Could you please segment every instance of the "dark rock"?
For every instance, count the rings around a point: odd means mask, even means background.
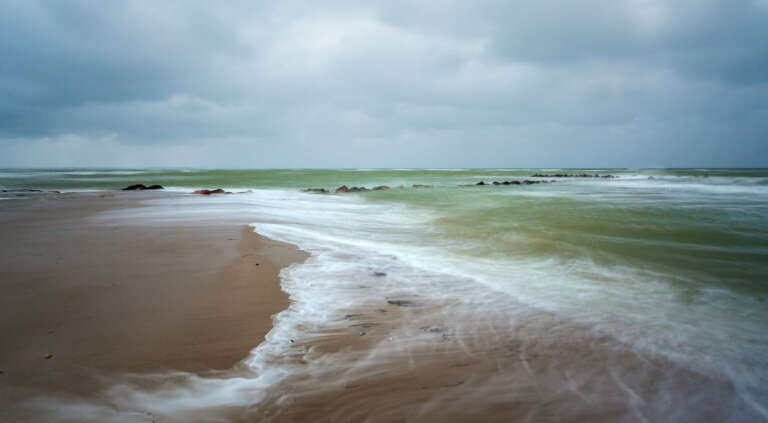
[[[375,272],[374,271],[373,276],[379,277],[382,277],[387,275],[387,273],[383,272],[377,272],[379,271]]]
[[[333,193],[349,192],[349,188],[345,185],[343,185],[333,190]]]
[[[300,191],[304,192],[323,193],[328,193],[328,191],[326,189],[322,188],[307,188]]]
[[[365,187],[358,187],[354,186],[350,188],[349,188],[347,192],[360,192],[369,191],[369,189]]]
[[[494,180],[493,185],[500,185],[501,183],[497,181],[495,181]]]
[[[136,184],[123,188],[122,190],[126,191],[135,190],[155,190],[162,189],[164,188],[160,185],[156,185],[146,186],[143,184]]]
[[[385,185],[381,185],[373,188],[374,191],[381,190],[389,190],[390,188],[390,187]]]
[[[410,306],[414,304],[411,301],[407,300],[387,300],[388,304],[398,306]]]
[[[210,190],[206,189],[198,190],[194,191],[193,194],[203,195],[222,194],[231,194],[231,192],[224,191],[223,189],[219,188],[218,189]]]
[[[484,181],[481,181],[477,183],[474,185],[479,186],[486,185]]]
[[[412,187],[415,188],[432,188],[432,185],[418,184],[413,184]]]

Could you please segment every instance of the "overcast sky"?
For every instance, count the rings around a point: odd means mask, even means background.
[[[0,167],[58,167],[81,166],[155,167],[159,166],[220,167],[647,167],[768,166],[768,0],[654,0],[322,1],[68,1],[0,0]]]

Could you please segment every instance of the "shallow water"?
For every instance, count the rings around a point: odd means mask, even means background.
[[[314,255],[305,263],[283,270],[283,285],[295,303],[278,316],[275,328],[247,361],[246,373],[209,378],[186,377],[180,385],[162,392],[146,392],[118,385],[112,395],[124,409],[140,402],[159,415],[197,415],[201,410],[235,406],[251,410],[239,416],[281,416],[280,409],[328,391],[318,387],[331,378],[343,386],[381,376],[382,367],[405,375],[436,370],[432,354],[496,363],[495,369],[470,364],[453,394],[428,390],[420,399],[433,414],[460,405],[467,416],[495,407],[528,419],[659,421],[751,421],[768,418],[768,304],[768,171],[756,169],[634,170],[615,169],[563,170],[270,170],[248,171],[148,170],[0,170],[0,186],[70,190],[118,188],[134,183],[161,184],[171,190],[186,192],[199,188],[253,189],[251,193],[218,197],[183,196],[153,201],[155,207],[135,211],[136,219],[175,219],[187,216],[242,215],[263,235],[296,244]],[[328,351],[320,346],[329,333],[336,337],[358,336],[344,315],[359,312],[377,324],[366,331],[366,344],[350,351]],[[618,178],[556,178],[556,182],[531,185],[472,186],[475,182],[532,179],[534,173],[585,173],[615,174]],[[333,195],[300,193],[299,188],[341,186],[389,185],[391,190]],[[412,405],[394,395],[368,403],[390,413]],[[411,301],[414,307],[396,307],[386,302],[395,298]]]

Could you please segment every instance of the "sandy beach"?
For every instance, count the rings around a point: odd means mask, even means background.
[[[534,261],[506,255],[529,248],[514,237],[486,238],[495,224],[531,216],[530,226],[545,225],[557,241],[561,222],[579,218],[570,213],[584,205],[583,236],[593,236],[592,209],[578,200],[564,217],[541,220],[539,196],[496,197],[507,187],[467,185],[461,174],[454,184],[433,191],[419,187],[344,194],[310,194],[291,187],[263,188],[228,187],[232,195],[191,195],[197,188],[220,186],[214,183],[147,192],[100,191],[65,193],[8,192],[0,194],[0,286],[3,291],[0,307],[0,422],[188,423],[193,422],[512,422],[759,421],[762,414],[761,349],[745,344],[731,357],[718,349],[719,321],[740,325],[730,339],[758,339],[749,314],[728,322],[719,311],[732,314],[733,305],[662,286],[652,280],[639,283],[644,274],[609,273],[628,256],[643,261],[648,249],[625,248],[594,283],[595,261],[575,262],[566,248],[568,270],[551,259],[562,252],[542,249],[541,230],[531,232]],[[566,198],[607,189],[606,180],[597,178],[585,189],[583,183],[531,185],[529,189]],[[424,204],[434,204],[437,190],[441,199],[454,198],[459,215],[447,213],[445,201],[425,213]],[[444,248],[459,242],[483,251],[480,255]],[[678,342],[676,334],[691,334],[707,342]],[[736,292],[727,299],[754,308]],[[406,206],[391,199],[414,198],[416,206]],[[508,233],[525,235],[517,225]],[[595,247],[589,254],[608,256]],[[465,216],[467,206],[481,208]]]
[[[24,406],[24,401],[43,395],[64,400],[97,398],[118,374],[181,371],[202,373],[231,368],[248,355],[272,327],[272,316],[288,306],[288,296],[280,288],[278,274],[281,268],[307,257],[293,246],[261,237],[242,221],[185,221],[170,223],[107,225],[91,218],[100,212],[143,207],[141,202],[167,193],[117,193],[102,195],[91,193],[34,195],[30,198],[5,201],[0,205],[0,290],[0,332],[3,338],[0,348],[0,403],[5,404],[0,413],[0,421],[37,421],[35,410]]]

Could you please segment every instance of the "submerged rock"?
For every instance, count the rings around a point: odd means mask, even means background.
[[[231,194],[231,192],[228,192],[220,188],[212,190],[204,189],[194,191],[193,194],[203,195],[222,194]]]
[[[334,194],[344,192],[349,192],[349,188],[345,185],[343,185],[337,188],[332,191]]]
[[[487,184],[483,181],[481,181],[479,182],[474,185],[479,186],[485,185]]]
[[[387,300],[388,304],[398,306],[412,306],[413,304],[414,303],[408,300]]]
[[[301,190],[303,192],[322,193],[328,193],[328,191],[326,189],[322,188],[309,188]]]
[[[122,190],[126,191],[135,190],[152,190],[165,189],[160,185],[155,184],[157,185],[146,186],[143,184],[136,184],[123,188]]]
[[[380,277],[382,277],[387,275],[387,273],[383,272],[381,272],[377,271],[373,273],[373,276]]]
[[[385,185],[381,185],[373,188],[374,191],[381,190],[389,190],[390,188],[390,187]]]

